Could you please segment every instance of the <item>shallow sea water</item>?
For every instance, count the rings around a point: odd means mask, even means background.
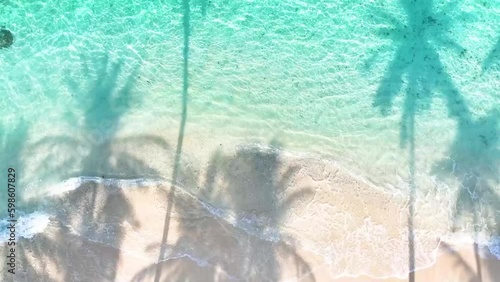
[[[409,198],[416,207],[425,206],[427,199],[444,198],[443,213],[459,223],[463,218],[466,232],[481,231],[487,236],[499,233],[500,187],[499,182],[500,54],[499,47],[500,3],[496,1],[452,1],[410,0],[342,1],[137,1],[9,1],[0,1],[0,25],[14,32],[15,42],[10,48],[0,49],[0,168],[14,167],[19,173],[19,196],[25,213],[36,211],[53,187],[68,179],[87,176],[103,176],[115,178],[170,178],[172,171],[150,168],[159,156],[144,153],[133,160],[114,155],[107,142],[120,134],[136,140],[124,146],[133,151],[162,142],[149,138],[161,128],[176,134],[182,121],[183,105],[187,108],[186,134],[196,139],[198,131],[211,132],[211,139],[239,143],[279,144],[282,151],[298,155],[308,154],[334,160],[387,193]],[[109,166],[92,163],[95,158],[114,159]],[[183,152],[196,162],[197,151]],[[135,166],[133,176],[127,172]],[[5,182],[5,172],[0,179]]]

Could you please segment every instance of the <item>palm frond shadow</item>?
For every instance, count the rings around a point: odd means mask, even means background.
[[[482,278],[481,275],[476,273],[476,272],[462,256],[458,253],[456,251],[453,247],[444,242],[441,242],[441,246],[449,253],[451,253],[455,260],[455,266],[460,267],[465,270],[470,279],[466,281],[469,282],[482,282]]]
[[[265,150],[253,148],[242,148],[235,155],[225,156],[219,151],[214,153],[208,167],[204,185],[195,195],[187,196],[178,191],[175,202],[178,238],[174,243],[165,247],[166,252],[159,262],[146,267],[135,275],[132,281],[152,281],[158,267],[162,268],[161,277],[157,277],[158,281],[186,280],[193,281],[225,281],[233,279],[245,279],[249,281],[278,281],[285,274],[280,265],[284,261],[289,265],[295,265],[295,273],[287,273],[305,281],[316,281],[308,264],[296,251],[293,240],[280,232],[279,227],[289,208],[296,199],[313,195],[311,188],[292,192],[285,191],[299,169],[295,167],[282,168],[278,151],[273,149]],[[229,215],[235,217],[232,223],[226,219]],[[183,176],[183,178],[198,178],[195,176]],[[159,248],[156,244],[148,248]]]
[[[99,60],[95,61],[93,66],[84,66],[84,81],[92,81],[87,85],[79,85],[78,81],[66,78],[67,84],[78,103],[75,110],[84,114],[83,123],[78,123],[76,119],[71,119],[70,128],[79,128],[83,130],[59,135],[46,137],[26,148],[33,154],[43,156],[37,168],[37,177],[46,179],[54,175],[60,177],[59,181],[74,177],[85,176],[107,178],[133,178],[156,177],[160,174],[145,162],[127,152],[126,147],[144,147],[153,148],[163,154],[171,148],[161,137],[150,135],[116,138],[122,116],[129,111],[133,103],[133,89],[139,68],[135,67],[127,77],[122,86],[118,85],[124,61],[111,62],[106,54]],[[35,274],[41,276],[37,278],[25,276],[23,281],[41,281],[54,281],[60,279],[67,281],[113,281],[116,276],[116,268],[120,255],[119,249],[123,235],[123,227],[121,223],[126,221],[132,226],[138,226],[138,222],[122,188],[113,182],[103,184],[99,181],[91,181],[80,184],[78,188],[58,197],[48,199],[42,204],[53,216],[48,227],[49,231],[38,235],[37,239],[24,242],[21,256],[26,258],[21,267],[26,275]],[[50,274],[48,270],[43,267],[49,263],[59,267],[59,279]],[[94,267],[93,278],[80,276],[88,266]],[[83,249],[86,244],[91,244],[87,250]]]
[[[484,72],[492,68],[500,63],[500,37],[497,42],[488,55],[488,56],[483,63],[482,70]]]
[[[66,78],[66,82],[77,102],[77,107],[74,111],[79,112],[85,116],[82,123],[73,118],[70,126],[71,130],[82,128],[66,134],[46,137],[38,141],[29,147],[29,151],[37,151],[46,155],[37,168],[37,174],[47,178],[52,174],[62,175],[64,179],[80,175],[91,176],[123,177],[132,178],[157,175],[159,173],[139,160],[123,152],[115,152],[121,146],[156,146],[161,150],[169,150],[169,145],[159,137],[152,135],[119,138],[115,137],[120,125],[120,119],[130,109],[132,101],[132,90],[139,70],[136,66],[127,77],[123,86],[118,87],[118,79],[124,62],[110,63],[107,54],[100,60],[95,61],[96,74],[90,74],[89,66],[84,66],[85,72],[90,76],[83,79],[87,80],[96,79],[87,85],[78,85],[77,81]],[[124,162],[117,164],[111,164],[111,158],[119,158]],[[116,165],[122,165],[121,173],[117,172]],[[66,170],[62,169],[65,165],[69,165]],[[67,114],[72,117],[73,112]],[[84,157],[82,161],[76,161]]]
[[[403,23],[384,15],[395,27],[380,29],[380,36],[392,39],[398,47],[377,91],[373,105],[379,108],[384,115],[388,114],[395,98],[405,84],[407,93],[405,99],[401,125],[401,145],[405,145],[409,139],[413,138],[409,133],[410,123],[418,111],[427,109],[431,106],[432,96],[435,92],[441,92],[444,96],[451,116],[455,117],[468,112],[464,101],[441,62],[439,54],[433,44],[438,44],[456,51],[461,54],[467,51],[463,47],[451,40],[446,32],[449,28],[451,20],[446,16],[447,10],[437,13],[432,12],[432,0],[420,1],[420,5],[416,5],[408,0],[400,0],[408,16],[408,23]]]

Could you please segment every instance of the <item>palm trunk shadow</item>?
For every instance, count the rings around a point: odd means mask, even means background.
[[[180,167],[185,130],[187,119],[188,90],[189,86],[189,77],[188,79],[189,71],[188,67],[189,59],[189,47],[190,25],[190,7],[189,0],[182,0],[183,10],[183,29],[184,33],[183,52],[183,78],[182,101],[182,109],[181,120],[178,137],[173,170],[171,187],[168,196],[167,210],[165,215],[163,233],[158,259],[154,281],[158,282],[161,276],[161,268],[159,263],[162,259],[166,249],[170,224],[171,215],[177,182]]]
[[[414,229],[415,195],[416,191],[415,178],[415,152],[414,127],[414,115],[413,115],[410,122],[411,126],[410,130],[410,136],[412,136],[410,140],[410,146],[409,150],[410,154],[409,158],[410,164],[410,182],[409,180],[410,191],[408,211],[408,237],[409,263],[408,261],[409,269],[409,276],[408,278],[410,282],[415,282],[415,246]]]

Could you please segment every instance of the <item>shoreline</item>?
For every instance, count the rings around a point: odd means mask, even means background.
[[[168,275],[180,278],[185,276],[196,281],[206,281],[207,275],[213,275],[215,281],[229,281],[243,278],[231,272],[231,265],[237,270],[242,261],[232,261],[227,255],[250,252],[257,256],[257,260],[266,259],[266,253],[254,252],[250,248],[270,249],[274,257],[275,264],[280,273],[277,281],[318,281],[356,282],[361,281],[388,282],[408,282],[407,278],[388,277],[380,278],[365,275],[351,276],[347,275],[333,276],[328,262],[325,258],[296,246],[279,241],[274,243],[263,241],[248,233],[242,237],[241,228],[212,217],[201,202],[188,193],[178,190],[176,203],[171,222],[173,229],[169,242],[170,255],[159,263],[155,263],[158,249],[150,246],[157,246],[161,234],[149,231],[159,231],[161,226],[157,226],[158,211],[166,208],[166,201],[157,201],[151,205],[151,200],[169,192],[167,187],[157,185],[124,190],[116,187],[102,185],[96,186],[86,183],[74,190],[68,191],[64,197],[58,199],[57,208],[61,213],[51,218],[47,228],[30,239],[20,239],[22,253],[19,271],[23,276],[14,281],[35,281],[30,279],[40,277],[40,271],[48,271],[41,276],[58,281],[89,281],[89,276],[102,282],[111,264],[114,268],[115,281],[153,281],[151,270],[160,265]],[[475,262],[476,257],[471,245],[451,245],[441,244],[436,261],[432,265],[415,271],[416,281],[447,281],[443,279],[456,279],[448,281],[476,281]],[[97,189],[97,201],[104,205],[102,210],[109,218],[102,223],[101,227],[108,227],[105,233],[81,235],[89,229],[75,224],[80,221],[82,215],[66,209],[75,205],[82,209],[81,198],[92,191],[93,187]],[[500,261],[489,254],[486,258],[479,257],[483,282],[492,281],[500,271]],[[143,212],[141,218],[131,218],[125,214],[117,199],[125,200],[129,209],[137,211],[139,207]],[[204,243],[213,239],[217,240],[209,244],[204,258],[188,252],[203,248]],[[243,240],[239,243],[248,246],[241,249],[231,244],[229,239],[239,235]],[[193,249],[182,249],[182,241],[187,239],[189,243],[199,244]],[[120,234],[121,242],[106,241],[110,234]],[[67,259],[76,263],[68,265],[67,268],[56,265]],[[88,269],[88,263],[96,257],[100,258],[99,263]],[[118,224],[113,219],[122,212],[123,223]],[[211,253],[218,249],[221,253],[215,261]],[[57,269],[69,271],[64,277]],[[221,224],[225,226],[221,229],[215,226]],[[187,222],[183,223],[184,218],[192,220]],[[103,265],[107,269],[100,269]],[[202,234],[209,233],[208,237]],[[201,228],[196,227],[201,223]]]
[[[288,281],[299,275],[293,271],[299,269],[301,275],[315,275],[317,281],[329,281],[335,276],[368,273],[375,277],[402,276],[407,272],[408,253],[407,200],[404,189],[394,194],[352,171],[341,162],[320,154],[283,150],[272,142],[265,144],[256,140],[242,143],[240,139],[203,138],[201,132],[185,135],[183,155],[176,177],[176,192],[173,202],[167,245],[167,261],[161,264],[169,274],[172,269],[186,268],[179,278],[200,267],[187,261],[185,255],[203,259],[215,267],[199,277],[228,274],[226,278],[254,275],[256,280]],[[55,220],[46,231],[32,239],[33,247],[46,257],[46,248],[61,248],[65,245],[74,243],[80,246],[96,244],[114,248],[111,255],[102,262],[106,270],[93,270],[99,274],[110,272],[117,281],[129,281],[134,276],[149,277],[159,254],[173,176],[167,174],[174,171],[173,153],[175,141],[165,138],[177,135],[164,132],[165,136],[146,135],[149,141],[136,146],[135,137],[124,134],[98,144],[92,150],[103,151],[110,150],[109,154],[83,154],[91,172],[87,177],[71,177],[64,182],[45,190],[40,186],[31,199],[50,195],[44,207]],[[450,215],[441,208],[443,201],[454,201],[446,199],[421,199],[415,203],[418,213],[415,219],[416,247],[416,266],[420,268],[435,264],[434,253],[439,244],[439,238],[449,234]],[[133,262],[126,259],[125,251],[139,253],[144,262]],[[68,265],[68,275],[82,275],[86,270],[73,269]],[[39,265],[42,258],[34,257],[25,264]],[[119,175],[138,176],[141,179],[120,179]],[[82,236],[70,234],[63,230],[66,226]],[[144,172],[164,172],[153,178]],[[133,160],[128,167],[120,164],[128,160]],[[53,242],[54,238],[63,238],[63,243]],[[61,249],[58,256],[66,257],[65,250]],[[57,281],[67,281],[67,278],[53,278]],[[257,274],[262,267],[264,277]],[[184,255],[184,259],[172,259]]]
[[[103,245],[113,256],[104,259],[103,265],[115,265],[116,281],[153,281],[144,270],[156,265],[158,247],[150,247],[160,241],[162,214],[166,209],[166,201],[170,185],[143,181],[128,180],[130,189],[118,186],[116,180],[89,178],[85,181],[75,183],[79,184],[54,197],[53,208],[54,213],[47,229],[43,232],[35,235],[31,240],[22,239],[23,244],[31,245],[26,253],[32,256],[24,263],[41,268],[42,257],[33,256],[33,250],[38,250],[42,254],[55,247],[63,257],[67,245],[76,241],[79,249],[89,249],[97,255]],[[201,274],[192,279],[204,277],[209,274],[215,275],[224,281],[229,281],[231,277],[243,277],[223,270],[238,269],[237,262],[228,261],[224,254],[241,255],[246,257],[252,248],[273,250],[273,260],[279,267],[281,278],[277,281],[292,281],[297,275],[293,270],[299,267],[304,281],[377,281],[384,282],[407,281],[396,277],[376,278],[362,275],[354,277],[347,275],[340,276],[332,274],[331,264],[326,257],[312,253],[301,247],[300,238],[294,237],[298,244],[292,245],[282,240],[275,241],[259,237],[268,224],[258,213],[249,214],[255,220],[249,227],[258,227],[255,234],[250,233],[233,222],[214,215],[198,197],[178,186],[171,224],[174,231],[168,245],[180,248],[172,251],[161,265],[166,269],[177,268],[171,265],[182,264],[188,271]],[[450,264],[451,256],[441,255],[431,265],[416,271],[416,277],[433,277],[436,268],[454,269]],[[195,257],[208,258],[204,266],[192,264],[189,253],[184,253],[186,245],[195,246],[190,250],[204,249],[202,242],[208,242],[210,251]],[[243,250],[225,243],[236,236],[249,244]],[[92,194],[95,198],[95,208],[99,213],[91,212],[98,218],[89,217],[88,199]],[[85,275],[88,270],[80,269],[69,269],[73,278]],[[222,252],[214,263],[211,253],[214,247]],[[98,222],[90,228],[84,224],[91,219]],[[28,270],[23,266],[23,272],[27,275],[32,271],[38,275],[40,270]],[[220,245],[209,243],[221,236]],[[199,220],[209,221],[198,229]],[[256,257],[265,259],[265,255],[257,251]],[[288,228],[280,228],[282,234],[288,234]],[[64,278],[52,277],[56,281],[69,281]],[[464,257],[470,260],[472,254],[465,252]],[[110,234],[120,239],[109,241]],[[482,259],[488,266],[493,260]],[[80,258],[78,254],[75,259],[84,261],[89,258]],[[185,235],[189,238],[187,243],[183,242]],[[193,227],[195,235],[189,235]],[[47,269],[58,268],[55,264]],[[225,227],[221,228],[214,227],[221,224]],[[79,251],[71,251],[75,256]],[[492,263],[498,266],[499,260]],[[94,229],[103,231],[95,233]],[[448,273],[439,271],[440,275]],[[78,279],[70,281],[87,281]],[[122,222],[114,221],[123,218]],[[290,262],[290,251],[293,255]],[[213,269],[207,270],[211,264]],[[98,269],[92,270],[100,274]]]

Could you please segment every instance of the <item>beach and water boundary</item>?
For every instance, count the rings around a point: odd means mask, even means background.
[[[191,138],[187,133],[185,146],[188,152],[194,152],[203,144],[205,149],[193,155],[185,154],[172,216],[172,237],[164,259],[168,261],[189,260],[195,263],[194,269],[216,268],[228,275],[225,279],[243,279],[247,270],[259,261],[269,259],[277,264],[260,274],[292,279],[291,267],[300,261],[301,276],[311,272],[306,266],[308,262],[321,269],[318,280],[365,275],[368,279],[395,277],[402,279],[408,274],[406,220],[407,195],[395,195],[341,166],[337,161],[309,153],[285,152],[276,145],[256,144],[239,145],[224,137],[224,142],[199,137]],[[133,278],[139,281],[152,281],[151,271],[135,268],[136,272],[119,270],[118,257],[122,257],[125,263],[133,263],[124,258],[131,256],[154,265],[158,249],[145,246],[160,240],[161,226],[171,183],[170,179],[117,179],[102,177],[108,171],[98,171],[95,176],[70,178],[57,185],[39,189],[34,199],[46,199],[46,203],[37,205],[40,210],[30,215],[35,224],[25,229],[30,248],[43,237],[57,246],[62,237],[50,232],[68,232],[78,240],[105,246],[121,253],[113,258],[119,281],[128,281]],[[415,219],[416,268],[421,269],[431,267],[441,255],[443,246],[467,247],[475,241],[480,242],[482,259],[494,260],[495,245],[491,234],[474,235],[473,230],[451,233],[453,225],[451,214],[439,212],[444,204],[454,204],[438,197],[434,202],[428,200],[416,201],[416,209],[432,214],[434,220],[430,221],[427,214],[419,214]],[[305,258],[288,261],[281,248],[290,248],[295,252],[305,252]],[[225,255],[255,257],[237,268]],[[37,258],[47,252],[42,242],[37,248],[39,253],[23,263],[36,268]],[[173,156],[168,147],[152,146],[154,155]],[[226,236],[240,242],[248,242],[243,246],[226,245]],[[180,280],[188,273],[175,273],[177,267],[166,267],[168,273],[173,272]],[[253,248],[276,249],[276,253],[259,252]],[[68,266],[68,277],[74,277],[74,269]],[[54,257],[54,262],[66,252],[62,250]],[[107,159],[96,159],[94,163],[108,163]],[[267,279],[254,273],[256,279]],[[119,144],[120,139],[107,141]],[[173,168],[162,168],[169,172]]]

